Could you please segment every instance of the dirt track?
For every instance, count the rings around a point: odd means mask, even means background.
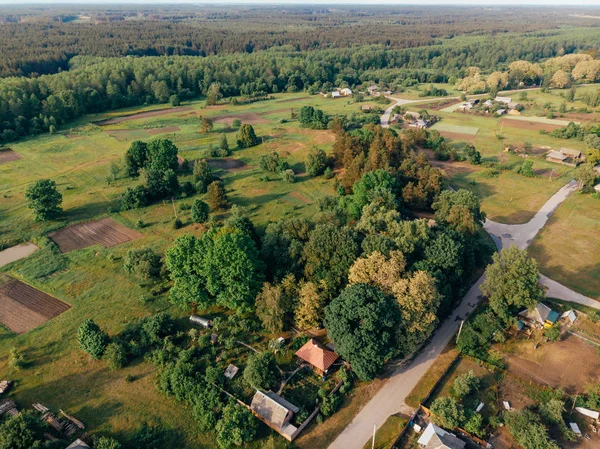
[[[143,234],[128,228],[110,218],[104,218],[104,219],[73,225],[49,234],[49,236],[59,247],[61,252],[65,253],[71,251],[88,247],[94,245],[99,244],[105,247],[110,247],[143,237]]]
[[[0,322],[15,333],[23,333],[28,331],[59,315],[69,309],[69,305],[47,294],[17,280],[5,276],[1,281],[5,283],[0,286]]]
[[[22,156],[10,149],[2,149],[4,150],[0,150],[0,164],[3,164],[8,162],[17,160],[22,159]]]

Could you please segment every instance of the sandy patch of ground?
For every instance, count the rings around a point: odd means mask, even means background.
[[[32,243],[26,243],[24,244],[20,244],[4,250],[0,252],[0,267],[8,264],[20,259],[27,257],[39,249],[39,247]]]
[[[54,232],[48,235],[59,247],[61,252],[65,253],[71,251],[99,244],[105,247],[110,247],[143,237],[142,234],[123,225],[110,218],[103,219],[72,225]]]
[[[179,107],[177,108],[165,108],[152,111],[143,112],[125,116],[99,121],[94,123],[99,126],[104,126],[111,125],[134,120],[153,117],[157,117],[171,114],[180,113],[185,111],[189,111],[194,110],[190,107]]]
[[[47,294],[19,281],[6,276],[0,280],[0,323],[1,323],[15,333],[23,333],[35,328],[69,309],[69,305]]]
[[[307,204],[311,204],[312,202],[312,201],[304,196],[297,192],[292,192],[288,195],[299,200]]]
[[[543,130],[549,132],[562,127],[562,125],[557,125],[530,121],[518,120],[506,119],[502,118],[499,122],[502,126],[528,130],[537,131]]]
[[[221,169],[230,172],[234,172],[247,170],[251,168],[244,162],[240,160],[231,158],[223,158],[221,159],[209,159],[208,163],[210,167],[216,169]]]
[[[169,127],[145,129],[145,131],[152,135],[156,135],[160,134],[176,132],[180,131],[180,128],[177,126],[173,126]]]
[[[270,122],[259,115],[252,113],[241,113],[239,114],[234,114],[223,116],[218,117],[213,120],[214,123],[221,124],[232,125],[234,120],[238,119],[243,123],[252,125],[263,124],[267,124]]]
[[[17,160],[22,159],[22,156],[15,152],[9,148],[5,149],[1,149],[0,152],[0,164],[3,164],[8,162]]]

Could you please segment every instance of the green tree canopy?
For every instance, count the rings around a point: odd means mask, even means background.
[[[442,426],[450,430],[452,430],[460,426],[464,423],[465,419],[464,411],[462,405],[453,398],[445,396],[443,396],[436,399],[432,404],[430,408],[431,412],[433,415],[433,421]]]
[[[251,124],[242,124],[239,129],[237,134],[236,141],[239,148],[247,148],[255,146],[259,144],[259,140]]]
[[[200,199],[196,199],[193,204],[191,209],[192,219],[195,223],[204,223],[208,220],[209,216],[209,205]]]
[[[267,351],[253,354],[248,357],[247,364],[244,370],[243,376],[246,383],[253,388],[263,390],[269,390],[277,387],[281,377],[281,375],[272,352]]]
[[[517,443],[525,449],[559,449],[559,446],[549,438],[547,428],[541,423],[538,415],[527,409],[514,412],[504,412],[504,421],[509,431]]]
[[[355,373],[363,380],[371,380],[383,366],[386,361],[396,353],[395,336],[400,320],[400,315],[397,306],[391,298],[385,295],[378,288],[363,284],[353,284],[347,288],[325,308],[325,318],[324,323],[329,335],[336,345],[336,351],[350,363]]]
[[[0,449],[41,449],[45,447],[44,442],[46,439],[43,433],[49,431],[44,424],[32,411],[24,411],[15,416],[9,417],[0,423]]]
[[[245,443],[251,441],[255,438],[257,430],[257,424],[256,420],[249,410],[234,403],[230,402],[223,410],[222,418],[217,423],[215,429],[217,433],[217,442],[220,448],[224,449],[228,449],[234,446],[241,446]]]
[[[481,211],[480,199],[472,192],[463,189],[453,192],[448,190],[444,191],[440,194],[438,200],[431,205],[435,212],[435,218],[441,222],[446,223],[460,232],[474,234],[479,230],[485,220],[485,213]]]
[[[148,158],[148,152],[147,143],[140,141],[133,141],[127,151],[125,155],[125,164],[128,177],[138,177],[140,170],[146,166]]]
[[[36,220],[39,221],[51,220],[59,216],[62,211],[61,205],[62,201],[62,194],[58,192],[55,181],[47,179],[37,180],[36,183],[28,187],[25,196],[28,201],[28,206],[33,212]]]
[[[100,359],[104,353],[109,341],[108,335],[91,319],[86,319],[79,328],[77,333],[79,345],[80,345],[81,349],[88,353],[93,359]]]
[[[148,150],[148,159],[147,168],[161,171],[165,171],[169,169],[176,171],[179,165],[178,158],[178,148],[168,139],[156,139],[149,142],[147,146]]]
[[[308,153],[307,158],[305,163],[306,169],[309,175],[314,177],[323,174],[328,165],[328,160],[327,155],[325,151],[315,146],[311,146]]]
[[[493,255],[493,263],[486,268],[486,279],[481,286],[481,291],[489,298],[490,304],[495,313],[505,321],[509,320],[510,316],[524,308],[532,308],[545,296],[543,290],[539,284],[540,275],[536,261],[528,255],[526,250],[522,250],[515,246],[511,246]]]

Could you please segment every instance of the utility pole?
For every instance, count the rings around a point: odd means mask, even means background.
[[[376,428],[377,428],[376,424],[374,424],[373,430],[372,445],[372,449],[374,449],[375,445]]]

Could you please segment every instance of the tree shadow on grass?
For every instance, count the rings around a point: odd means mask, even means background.
[[[101,215],[115,212],[118,207],[118,201],[114,200],[103,200],[105,201],[93,202],[86,202],[85,204],[70,208],[64,210],[62,217],[68,220],[68,222],[74,222],[90,220]]]

